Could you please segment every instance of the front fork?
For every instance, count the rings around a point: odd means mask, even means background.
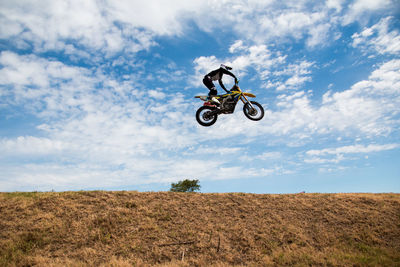
[[[252,104],[247,98],[246,96],[242,94],[240,100],[241,98],[241,100],[243,103],[244,104],[248,103],[254,111],[254,106]],[[243,98],[246,100],[245,102],[243,99]]]

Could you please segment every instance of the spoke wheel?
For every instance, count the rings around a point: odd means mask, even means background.
[[[253,109],[248,102],[243,107],[243,111],[246,117],[251,120],[256,121],[261,120],[264,116],[264,110],[262,106],[258,102],[252,101],[251,102]]]
[[[196,119],[199,124],[207,127],[212,125],[217,121],[218,115],[214,112],[212,112],[216,109],[211,107],[205,106],[203,106],[199,108],[196,113]]]

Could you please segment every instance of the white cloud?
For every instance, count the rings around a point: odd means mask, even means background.
[[[333,158],[326,158],[314,157],[316,156],[309,158],[305,158],[304,161],[305,163],[312,164],[328,164],[333,163],[337,164],[342,161],[346,159],[342,154],[338,154]]]
[[[259,138],[264,137],[272,142],[278,142],[281,137],[287,146],[303,146],[319,136],[330,136],[330,135],[347,137],[354,136],[361,136],[368,139],[386,136],[399,130],[400,99],[399,95],[400,85],[400,60],[391,60],[377,67],[368,78],[355,84],[349,89],[333,93],[329,91],[323,95],[320,103],[316,105],[315,100],[311,101],[313,91],[300,91],[278,95],[275,103],[264,104],[265,116],[261,122],[252,122],[248,120],[239,112],[219,119],[218,124],[207,132],[215,138],[227,138],[244,134],[250,141],[255,135]],[[308,67],[294,67],[285,69],[285,73],[292,73],[294,69],[300,74],[308,75],[309,71]],[[310,66],[311,62],[303,65]],[[245,130],[252,129],[252,131]]]
[[[202,56],[197,58],[192,62],[195,64],[194,71],[195,69],[195,74],[191,77],[189,79],[189,83],[190,83],[194,86],[198,87],[202,85],[202,80],[204,75],[205,75],[212,70],[219,68],[219,67],[222,62],[223,61],[218,60],[215,56],[205,57],[206,56]]]
[[[378,144],[362,145],[358,144],[358,145],[345,146],[334,148],[327,148],[319,150],[310,150],[305,153],[308,158],[303,159],[306,163],[317,164],[334,163],[338,163],[346,159],[345,158],[344,155],[351,154],[367,154],[380,152],[399,148],[400,146],[399,144],[392,144],[376,145]]]
[[[269,75],[272,68],[276,65],[281,64],[285,62],[286,56],[282,56],[280,52],[273,52],[265,45],[255,45],[251,46],[242,48],[243,54],[238,57],[233,59],[232,64],[233,66],[237,66],[238,70],[244,70],[249,67],[255,68],[260,75],[261,79],[266,79]]]
[[[235,43],[230,46],[229,51],[231,53],[235,53],[237,51],[241,51],[246,49],[242,40],[237,40]]]
[[[181,94],[175,94],[159,105],[167,107],[169,111],[165,116],[151,110],[155,101],[143,97],[145,92],[135,91],[131,88],[132,83],[119,82],[98,71],[94,73],[87,69],[67,66],[57,61],[51,61],[34,56],[22,56],[7,52],[3,52],[0,57],[0,62],[3,67],[0,71],[0,85],[8,90],[1,96],[3,104],[22,106],[32,114],[44,118],[44,123],[37,128],[43,137],[23,136],[1,140],[0,147],[3,159],[11,158],[17,161],[32,157],[44,162],[33,165],[36,170],[45,171],[41,166],[53,161],[58,162],[53,169],[61,184],[70,178],[69,172],[62,175],[63,166],[72,164],[71,169],[78,168],[82,175],[87,175],[87,179],[82,180],[82,184],[89,184],[103,172],[118,180],[119,175],[126,175],[131,170],[133,174],[138,172],[138,165],[149,166],[145,161],[162,161],[163,157],[159,152],[169,154],[171,150],[179,150],[194,142],[194,133],[190,132],[196,122],[187,114],[188,104]],[[156,101],[167,94],[156,91],[149,91]],[[26,174],[20,174],[29,180],[39,178],[39,174],[33,177]],[[119,166],[124,166],[122,171],[111,172]]]
[[[242,39],[251,40],[258,44],[267,43],[284,43],[293,40],[304,40],[308,47],[312,48],[329,45],[329,41],[337,39],[338,33],[337,27],[340,22],[340,12],[342,8],[343,1],[328,1],[327,3],[311,1],[287,1],[283,2],[275,1],[271,1],[259,2],[258,8],[253,8],[245,1],[237,1],[238,8],[227,12],[219,12],[215,10],[212,14],[216,13],[217,15],[211,16],[210,21],[217,20],[216,25],[224,24],[231,25]],[[208,29],[213,25],[208,20],[203,27],[203,22],[197,22],[203,29]]]
[[[70,148],[69,144],[67,144],[59,140],[52,140],[48,138],[42,138],[31,136],[20,136],[14,139],[4,139],[0,140],[0,147],[3,153],[0,157],[4,157],[5,156],[9,157],[14,155],[21,156],[44,156],[55,155],[60,153]]]
[[[311,81],[311,71],[314,66],[314,62],[310,62],[306,60],[299,61],[292,63],[287,63],[287,56],[278,51],[269,49],[266,45],[256,45],[248,46],[241,40],[237,40],[230,46],[229,50],[233,56],[221,60],[214,56],[196,58],[193,63],[195,64],[195,75],[190,78],[190,82],[195,86],[201,86],[202,76],[213,69],[218,67],[220,63],[226,63],[233,67],[233,71],[239,78],[243,79],[250,70],[255,70],[260,80],[263,81],[263,87],[268,88],[272,88],[278,91],[291,90],[295,90],[300,88],[307,82]]]
[[[270,83],[267,87],[276,87],[277,90],[280,91],[288,89],[297,89],[301,87],[304,83],[312,80],[311,75],[311,69],[315,63],[304,60],[303,61],[297,62],[293,64],[290,64],[282,69],[284,70],[274,71],[272,77],[282,77],[281,80],[286,79],[285,81],[279,81],[274,83]]]
[[[395,2],[397,1],[387,0],[357,0],[350,4],[350,5],[344,17],[343,18],[343,23],[346,25],[355,21],[365,19],[367,14],[371,12],[374,12],[384,10],[388,10],[391,8],[396,8],[397,3]]]
[[[43,123],[37,127],[38,135],[10,137],[1,139],[0,146],[2,162],[0,164],[5,171],[0,175],[0,185],[1,191],[12,189],[42,190],[78,188],[97,188],[141,184],[155,182],[168,182],[187,175],[204,179],[223,179],[230,178],[229,165],[232,158],[240,149],[227,146],[197,146],[202,143],[214,140],[214,136],[203,134],[204,129],[197,125],[193,115],[193,103],[181,94],[175,92],[171,95],[157,90],[143,91],[132,89],[132,82],[114,80],[99,70],[95,72],[82,68],[69,66],[57,61],[48,60],[35,56],[23,56],[4,51],[0,57],[0,61],[3,67],[0,71],[0,85],[9,89],[6,94],[1,96],[3,102],[10,106],[16,105],[22,106],[33,114],[43,118]],[[271,172],[242,169],[241,173],[236,173],[236,179],[248,174],[252,177]],[[186,152],[188,147],[194,147],[194,151],[189,158]],[[210,153],[208,159],[196,159],[202,155]],[[216,172],[210,177],[210,169]],[[39,107],[35,102],[43,102]],[[39,93],[31,93],[35,89]],[[223,160],[218,158],[224,154]],[[146,98],[147,92],[151,98]],[[13,176],[13,182],[8,178]]]
[[[328,0],[326,3],[326,4],[328,8],[332,8],[336,9],[336,11],[340,12],[342,10],[344,2],[346,1],[342,0]]]
[[[148,29],[157,34],[177,35],[182,34],[184,25],[179,21],[186,16],[191,15],[198,10],[202,10],[206,4],[199,1],[186,1],[172,0],[167,2],[155,0],[143,1],[132,1],[126,0],[124,1],[107,1],[107,8],[108,14],[112,20],[126,23],[135,27],[140,27]]]
[[[58,111],[66,114],[82,109],[93,108],[94,103],[90,103],[90,99],[86,96],[94,89],[93,85],[100,80],[98,77],[93,77],[91,71],[84,68],[72,66],[68,66],[58,61],[51,61],[31,55],[21,56],[11,52],[3,51],[0,55],[0,63],[3,67],[0,71],[0,84],[4,89],[3,96],[7,97],[5,103],[12,105],[22,105],[31,112],[36,115],[45,116],[56,116]]]
[[[374,136],[385,135],[397,130],[400,99],[398,93],[400,89],[400,60],[392,60],[383,64],[376,70],[371,73],[368,80],[361,81],[353,85],[351,89],[335,93],[332,95],[328,92],[324,97],[324,106],[319,110],[320,114],[325,115],[329,120],[330,127],[334,127],[340,129],[353,128],[357,128],[362,132],[367,133]]]
[[[243,149],[239,147],[215,147],[205,146],[201,146],[193,152],[196,154],[207,154],[211,155],[215,154],[224,155],[230,155],[235,154],[241,151]],[[190,153],[185,153],[188,154]]]
[[[331,32],[332,23],[329,20],[328,22],[318,23],[320,24],[316,25],[309,30],[309,35],[310,35],[306,42],[307,46],[313,48],[320,45],[322,46],[326,46],[326,45],[329,41],[330,38],[333,39],[337,39],[336,35],[330,36]]]
[[[359,135],[369,138],[388,135],[399,130],[399,126],[400,102],[399,92],[400,88],[400,60],[392,60],[380,65],[367,79],[354,84],[350,89],[333,93],[329,91],[323,95],[321,105],[314,105],[311,100],[312,92],[301,91],[290,94],[283,94],[277,97],[276,110],[272,107],[266,110],[266,115],[262,122],[251,126],[259,135],[288,136],[293,140],[300,144],[311,141],[314,136],[334,134],[341,136],[350,136]],[[243,119],[243,128],[247,126],[247,121]]]
[[[229,51],[232,53],[231,57],[220,59],[214,56],[204,57],[204,56],[196,58],[193,62],[195,65],[195,72],[194,76],[190,78],[191,82],[194,86],[201,86],[202,77],[210,71],[219,67],[222,62],[233,67],[233,72],[240,78],[244,78],[250,69],[256,70],[261,80],[265,80],[269,78],[274,74],[278,73],[275,69],[282,68],[287,57],[279,52],[273,52],[265,45],[258,45],[246,46],[242,40],[238,40],[230,46]],[[298,74],[306,68],[302,62],[300,66],[290,65],[287,70],[281,71],[280,74],[290,75],[294,73]],[[297,86],[297,81],[293,81]]]
[[[154,98],[157,99],[164,99],[166,95],[164,95],[166,94],[162,92],[157,90],[149,90],[148,92],[149,96]]]
[[[400,145],[398,144],[389,144],[381,145],[371,144],[367,146],[363,145],[358,145],[346,146],[335,148],[330,148],[319,150],[310,150],[306,152],[307,155],[314,156],[319,156],[333,154],[348,154],[365,153],[378,152],[382,151],[391,150],[400,147]]]
[[[21,41],[32,44],[36,51],[40,52],[50,50],[64,51],[70,49],[67,43],[73,40],[75,49],[79,46],[83,46],[89,49],[101,50],[107,53],[114,53],[119,51],[134,52],[148,48],[155,44],[152,40],[152,33],[146,30],[139,30],[139,28],[148,25],[134,24],[130,24],[120,28],[117,23],[125,23],[122,17],[114,16],[115,10],[109,9],[107,4],[102,6],[98,1],[91,0],[82,2],[73,0],[63,1],[40,1],[25,1],[2,1],[0,12],[2,19],[9,27],[2,29],[2,36],[17,43]],[[120,7],[123,7],[124,2],[119,1]],[[146,17],[146,12],[140,14]]]
[[[280,152],[265,152],[260,155],[255,157],[257,159],[265,160],[272,159],[280,159],[282,157],[282,153]]]
[[[260,44],[285,42],[293,38],[297,40],[305,39],[307,46],[311,48],[328,45],[330,40],[337,38],[337,27],[342,19],[350,22],[355,20],[367,11],[387,9],[395,5],[392,1],[386,0],[375,1],[359,0],[350,5],[346,19],[340,18],[340,11],[345,7],[342,0],[330,0],[326,3],[316,3],[312,1],[247,1],[239,0],[231,1],[228,8],[225,2],[217,1],[181,1],[175,0],[166,2],[157,0],[143,1],[102,1],[89,0],[83,2],[74,0],[62,1],[25,1],[2,1],[0,5],[1,22],[3,26],[0,34],[1,38],[11,41],[20,48],[28,48],[31,44],[37,52],[44,52],[50,50],[63,51],[72,50],[86,51],[82,48],[90,49],[90,53],[100,51],[107,55],[113,55],[120,51],[135,53],[149,48],[155,45],[154,37],[167,35],[182,36],[188,28],[188,21],[194,21],[200,29],[209,32],[218,31],[223,25],[233,29],[234,33],[242,39]]]
[[[356,33],[352,35],[353,41],[352,46],[355,48],[361,48],[364,52],[368,52],[371,50],[375,51],[380,54],[390,54],[397,55],[400,51],[400,36],[399,31],[395,29],[390,32],[389,27],[393,20],[393,17],[387,17],[382,19],[376,24],[371,27],[366,28],[360,33]]]

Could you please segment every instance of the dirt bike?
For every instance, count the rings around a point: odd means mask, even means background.
[[[249,101],[247,97],[256,97],[255,95],[250,93],[242,92],[237,83],[225,94],[213,97],[220,103],[219,105],[208,96],[195,96],[195,98],[199,98],[204,102],[203,106],[198,109],[196,113],[196,119],[199,124],[203,126],[211,126],[217,121],[218,115],[223,114],[231,114],[233,113],[238,102],[240,100],[244,103],[243,110],[246,117],[251,120],[256,121],[261,120],[264,116],[264,110],[262,106],[257,102],[253,101]]]

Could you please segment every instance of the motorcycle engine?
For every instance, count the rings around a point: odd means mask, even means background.
[[[236,103],[229,95],[227,98],[223,99],[222,103],[222,107],[223,113],[227,114],[232,113],[233,113],[236,105]]]

